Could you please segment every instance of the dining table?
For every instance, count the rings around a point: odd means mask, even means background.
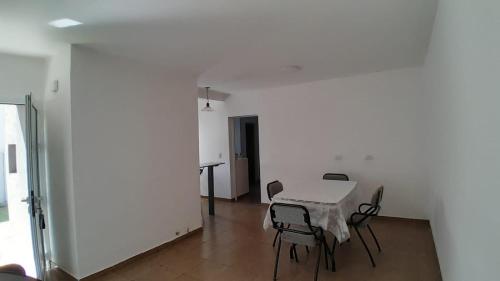
[[[273,197],[271,203],[281,203],[296,204],[304,206],[308,209],[312,226],[320,226],[323,230],[331,232],[338,240],[341,243],[349,239],[350,235],[347,221],[352,213],[356,211],[358,200],[357,181],[343,181],[333,180],[313,179],[311,180],[295,181],[287,183],[283,181],[284,190],[277,194]],[[269,210],[268,208],[263,224],[265,230],[269,229],[273,227]]]

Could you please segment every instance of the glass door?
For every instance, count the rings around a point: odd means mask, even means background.
[[[26,96],[25,110],[26,116],[26,126],[25,126],[27,165],[27,175],[28,195],[27,199],[29,206],[29,211],[31,223],[31,227],[35,264],[37,273],[37,277],[43,280],[46,267],[44,240],[45,220],[44,213],[42,207],[42,199],[40,185],[39,160],[38,139],[38,111],[32,103],[31,94]]]

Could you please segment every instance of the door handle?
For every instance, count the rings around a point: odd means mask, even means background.
[[[31,214],[34,218],[35,216],[37,208],[39,208],[38,206],[40,203],[40,198],[39,198],[34,195],[34,191],[30,191],[30,195],[27,197],[23,199],[21,199],[21,202],[24,202],[28,204],[30,211]]]

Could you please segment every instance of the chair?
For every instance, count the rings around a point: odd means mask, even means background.
[[[15,264],[9,264],[1,266],[0,267],[0,273],[5,273],[20,276],[26,276],[26,274],[24,269],[22,266]]]
[[[373,195],[370,203],[364,203],[359,205],[358,211],[352,214],[348,222],[348,224],[354,228],[358,236],[362,242],[368,254],[373,267],[376,267],[373,257],[370,251],[359,230],[359,228],[367,227],[376,244],[379,252],[381,252],[381,248],[379,243],[372,229],[369,224],[371,218],[377,216],[381,208],[381,203],[383,195],[384,190],[384,186],[380,186]]]
[[[345,174],[333,173],[325,173],[323,176],[323,180],[334,180],[345,181],[349,181],[349,177]]]
[[[277,180],[274,181],[267,184],[267,192],[269,201],[272,201],[273,196],[283,191],[283,186],[281,182]],[[275,246],[279,233],[277,231],[273,241],[273,247]]]
[[[298,245],[309,246],[313,247],[318,246],[318,254],[315,271],[314,280],[317,280],[322,251],[324,250],[325,254],[326,267],[328,270],[328,256],[330,253],[322,227],[315,227],[311,225],[309,211],[304,206],[300,205],[280,203],[273,203],[270,208],[270,214],[273,226],[280,234],[279,237],[278,247],[276,257],[273,280],[277,280],[277,274],[282,241],[284,241],[292,244],[290,251],[290,258],[294,257],[297,261],[297,254],[295,246]],[[332,271],[335,271],[335,262],[332,255]]]
[[[268,199],[271,201],[274,196],[275,195],[283,191],[283,186],[281,182],[277,180],[274,181],[267,184],[267,189]]]
[[[323,176],[323,180],[332,180],[345,181],[349,181],[349,177],[345,174],[337,173],[325,173]],[[337,244],[337,239],[335,236],[334,239],[332,247],[332,253],[334,252],[336,244]],[[348,241],[350,241],[349,239]]]

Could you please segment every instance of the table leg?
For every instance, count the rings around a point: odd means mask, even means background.
[[[215,214],[214,207],[214,181],[213,170],[213,166],[209,166],[208,169],[208,191],[209,211],[209,215],[213,215]]]

